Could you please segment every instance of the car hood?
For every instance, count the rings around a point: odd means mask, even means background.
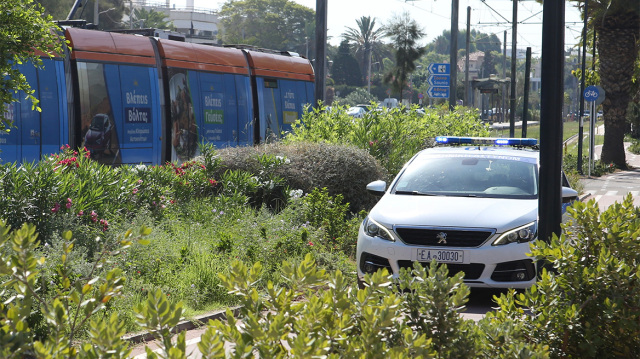
[[[538,199],[510,199],[469,197],[435,196],[401,195],[385,194],[371,211],[369,216],[382,224],[391,226],[396,225],[446,227],[464,227],[487,228],[495,229],[499,233],[536,220],[538,215]]]

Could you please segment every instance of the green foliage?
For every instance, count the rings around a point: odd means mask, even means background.
[[[408,12],[403,13],[405,14],[395,16],[385,28],[386,32],[386,36],[391,38],[395,52],[395,66],[386,73],[384,77],[384,82],[390,85],[395,92],[400,94],[400,100],[402,100],[402,92],[410,75],[416,68],[415,62],[424,54],[426,48],[418,46],[418,42],[425,34],[424,30],[419,27],[417,22],[411,18]]]
[[[310,193],[302,198],[302,216],[304,220],[314,227],[323,229],[325,233],[325,240],[322,244],[326,246],[329,252],[334,251],[339,251],[351,258],[355,258],[355,249],[357,232],[353,230],[358,228],[362,218],[358,217],[349,220],[348,216],[349,204],[343,202],[343,197],[340,193],[334,197],[330,196],[326,188],[321,189],[315,189]]]
[[[639,258],[640,248],[637,239],[640,234],[640,210],[633,206],[633,198],[629,195],[620,203],[614,204],[601,213],[594,200],[585,203],[578,202],[567,210],[574,220],[564,227],[564,235],[559,238],[554,237],[550,243],[536,242],[532,247],[532,254],[539,260],[545,260],[553,270],[544,272],[536,285],[521,294],[512,293],[497,300],[503,310],[489,316],[499,323],[515,322],[522,324],[532,343],[549,345],[552,357],[599,358],[635,358],[640,351],[640,285]]]
[[[636,154],[640,154],[640,140],[634,139],[631,144],[628,148],[628,150],[632,153]]]
[[[607,174],[615,172],[617,168],[616,164],[611,163],[607,164],[600,160],[592,161],[591,175],[598,177]],[[568,153],[563,156],[563,171],[567,173],[578,172],[577,160],[577,156],[570,153]],[[583,156],[582,165],[582,173],[586,174],[589,173],[589,156]]]
[[[166,21],[167,17],[163,12],[158,12],[152,9],[147,10],[143,8],[135,8],[133,12],[133,20],[132,24],[136,24],[135,28],[147,28],[162,29],[174,31],[176,30],[176,27],[174,26],[172,21]]]
[[[53,57],[53,54],[63,54],[62,47],[65,41],[63,36],[54,31],[51,17],[44,14],[41,6],[32,0],[0,0],[0,75],[0,108],[4,109],[8,105],[13,102],[17,102],[20,97],[25,97],[30,100],[33,109],[40,111],[37,98],[33,95],[34,91],[24,76],[15,65],[19,65],[31,63],[38,67],[42,67],[42,62],[36,53],[37,49]],[[12,119],[6,117],[7,111],[0,111],[0,131],[7,131],[13,126]],[[21,94],[14,97],[17,92]]]
[[[369,93],[366,89],[362,88],[356,88],[348,94],[342,98],[343,97],[336,97],[332,105],[335,106],[342,106],[346,107],[358,105],[363,104],[369,104],[377,102],[375,96]],[[372,106],[374,109],[375,107],[373,104]]]
[[[380,162],[390,175],[395,175],[402,167],[416,152],[429,146],[436,135],[485,136],[489,134],[488,128],[479,119],[477,111],[462,107],[458,107],[452,112],[435,109],[427,110],[426,115],[421,115],[413,108],[408,111],[402,108],[379,111],[368,111],[363,118],[354,118],[346,114],[343,108],[328,112],[323,109],[317,108],[304,114],[303,118],[294,124],[291,133],[285,138],[286,142],[294,143],[299,142],[324,142],[338,144],[347,143],[367,151]]]
[[[87,275],[75,275],[67,259],[72,252],[74,245],[70,231],[63,234],[64,242],[62,255],[54,260],[58,262],[57,271],[59,287],[46,289],[40,287],[41,266],[46,262],[45,257],[37,257],[39,244],[34,226],[25,224],[19,229],[13,230],[0,221],[0,283],[2,303],[0,307],[0,353],[3,358],[20,358],[26,355],[34,355],[38,357],[60,357],[75,358],[79,353],[76,343],[82,333],[85,326],[89,325],[89,337],[95,340],[95,345],[81,346],[80,353],[87,357],[103,357],[109,353],[110,357],[125,357],[131,352],[121,338],[124,330],[114,317],[100,319],[95,315],[107,309],[113,298],[121,295],[125,278],[120,268],[105,268],[111,263],[111,259],[136,242],[145,243],[141,238],[149,234],[150,230],[143,227],[136,237],[130,229],[115,242],[103,243]],[[37,313],[41,314],[46,335],[42,338],[37,337],[32,329],[30,317]]]
[[[223,41],[228,44],[247,44],[270,49],[286,51],[294,51],[304,54],[307,41],[304,37],[308,37],[305,26],[314,22],[315,12],[311,9],[289,0],[248,0],[246,1],[231,1],[223,4],[219,16],[224,29]]]
[[[356,59],[350,54],[350,47],[347,40],[345,38],[341,43],[338,49],[338,53],[334,59],[331,71],[332,78],[336,84],[345,84],[351,86],[360,86],[362,83],[362,73],[359,65]]]
[[[384,28],[380,27],[376,29],[376,19],[369,16],[363,16],[355,20],[358,28],[347,27],[347,30],[341,35],[345,40],[355,45],[355,54],[360,60],[360,65],[361,73],[366,81],[370,73],[372,61],[381,62],[382,44],[381,39],[384,35]],[[359,103],[368,103],[368,101]]]
[[[282,268],[286,286],[267,285],[266,295],[262,296],[255,287],[263,269],[259,262],[251,267],[239,262],[232,263],[234,276],[220,275],[225,287],[239,298],[241,305],[237,319],[230,310],[225,321],[211,321],[198,346],[205,358],[240,357],[255,354],[261,357],[397,358],[465,358],[472,357],[503,358],[520,357],[524,358],[545,357],[545,346],[525,346],[524,335],[508,326],[493,329],[492,334],[501,332],[498,340],[485,339],[484,333],[474,330],[474,322],[462,319],[458,311],[466,301],[469,289],[461,283],[461,274],[449,279],[446,268],[433,262],[428,270],[417,264],[412,271],[403,270],[396,281],[384,270],[366,277],[366,288],[359,290],[354,289],[340,271],[329,273],[317,268],[310,254],[297,266],[284,262]],[[222,342],[230,343],[231,354],[226,354]],[[240,319],[243,324],[242,330],[237,324]],[[299,296],[307,299],[298,302]],[[502,345],[490,347],[489,343]]]
[[[378,201],[375,196],[368,194],[365,187],[369,182],[387,177],[386,173],[367,151],[350,145],[343,145],[335,141],[323,141],[319,136],[315,136],[315,140],[294,137],[289,143],[268,144],[252,147],[238,147],[221,149],[217,152],[221,162],[218,171],[221,175],[214,175],[221,178],[224,194],[231,195],[225,190],[231,186],[247,187],[247,193],[251,193],[250,188],[257,186],[257,182],[250,179],[254,177],[259,178],[261,172],[282,178],[289,191],[288,195],[310,193],[316,188],[327,188],[329,195],[334,196],[341,194],[345,202],[349,202],[351,212],[356,213],[361,210],[370,208]],[[282,158],[287,160],[266,172],[257,159],[265,154]],[[243,177],[230,182],[224,178],[232,173]],[[331,116],[318,113],[323,119]],[[312,120],[321,124],[321,118]],[[269,183],[263,179],[261,183]],[[343,111],[340,116],[346,116]],[[347,126],[346,117],[344,125]],[[225,175],[225,171],[231,171]]]
[[[159,289],[154,292],[149,292],[145,302],[139,304],[135,309],[141,328],[149,332],[158,340],[162,342],[166,354],[166,358],[184,358],[186,353],[185,331],[179,334],[175,346],[172,341],[172,329],[179,323],[182,313],[182,303],[173,304],[168,301],[165,295]],[[146,351],[148,358],[156,358],[160,357],[147,346]]]

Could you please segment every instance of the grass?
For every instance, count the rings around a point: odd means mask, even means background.
[[[565,141],[579,132],[579,124],[576,120],[571,122],[563,122],[563,141]],[[527,138],[533,138],[540,139],[540,125],[534,125],[530,126],[527,126]],[[491,136],[496,137],[509,137],[509,128],[498,130],[491,130]],[[522,128],[515,128],[515,137],[522,137]],[[585,132],[589,131],[587,126],[587,128],[585,128]]]

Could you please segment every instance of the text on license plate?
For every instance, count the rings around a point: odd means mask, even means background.
[[[435,259],[437,262],[456,263],[464,263],[464,251],[456,250],[444,250],[422,249],[417,249],[417,260],[421,262],[430,262]]]

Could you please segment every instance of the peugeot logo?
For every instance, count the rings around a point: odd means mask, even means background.
[[[438,239],[437,245],[438,244],[447,244],[447,239],[446,241],[447,235],[445,232],[441,232],[436,235],[436,239]]]

